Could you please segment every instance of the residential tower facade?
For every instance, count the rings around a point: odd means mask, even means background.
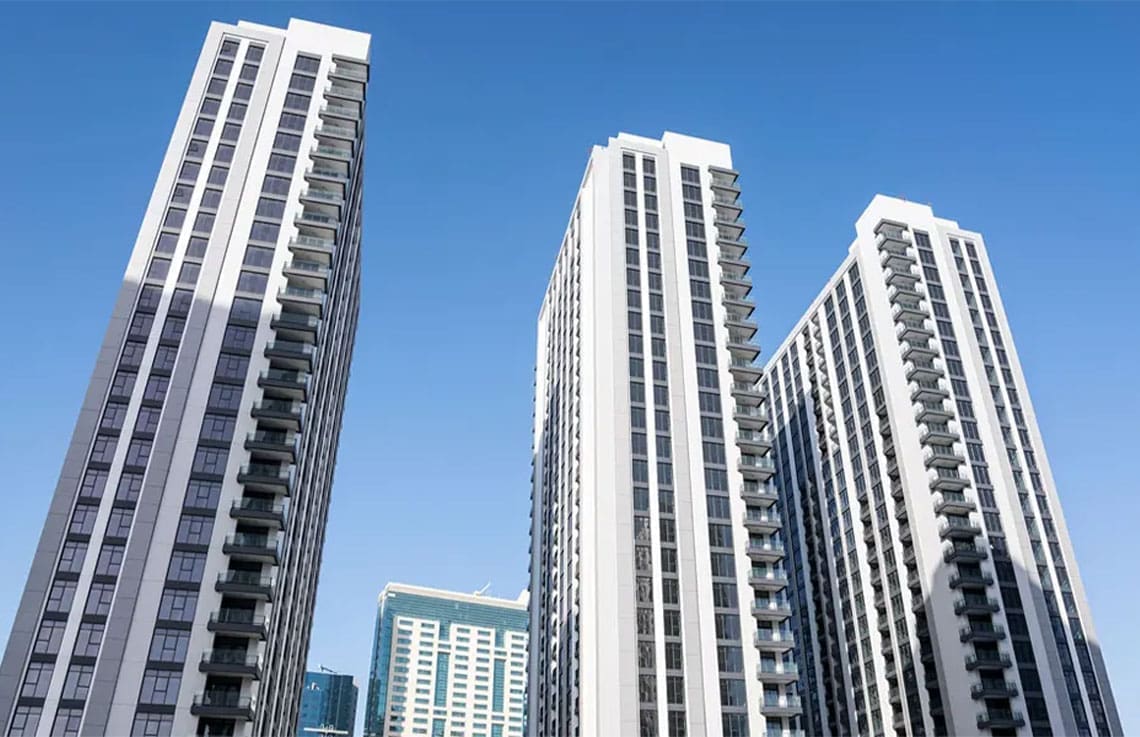
[[[531,541],[529,735],[753,736],[797,734],[799,709],[782,528],[772,477],[771,440],[754,336],[756,332],[739,188],[728,145],[667,132],[658,140],[623,134],[592,150],[538,319]]]
[[[9,736],[58,735],[278,735],[294,734],[359,302],[364,103],[368,77],[369,36],[294,19],[285,30],[247,23],[210,25],[138,236],[63,467],[0,669],[0,729]]]
[[[366,737],[398,737],[402,735],[421,735],[433,737],[520,737],[524,734],[527,643],[526,593],[516,601],[392,583],[380,594],[365,720]]]
[[[1121,728],[1041,435],[982,235],[934,215],[928,206],[878,195],[859,219],[848,257],[768,364],[763,382],[771,401],[780,500],[794,581],[791,588],[806,729],[814,735],[1121,735]]]

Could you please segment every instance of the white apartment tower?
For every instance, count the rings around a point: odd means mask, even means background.
[[[153,190],[58,482],[0,670],[0,734],[18,736],[286,735],[294,732],[358,310],[364,105],[369,68],[369,36],[294,19],[285,30],[246,23],[211,25]]]
[[[527,617],[526,592],[515,601],[390,582],[379,597],[364,728],[364,737],[523,737],[526,713]]]
[[[878,195],[859,219],[848,256],[764,371],[776,445],[777,477],[794,585],[790,589],[797,631],[805,730],[814,735],[1121,735],[1120,723],[1041,436],[982,236],[936,216],[927,206]]]
[[[756,345],[739,191],[728,145],[666,132],[661,141],[623,134],[592,151],[539,315],[532,504],[529,735],[750,736],[797,733],[799,711],[780,517],[774,506],[773,468]]]

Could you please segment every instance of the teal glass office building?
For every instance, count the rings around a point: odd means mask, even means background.
[[[391,583],[380,594],[367,699],[364,735],[375,737],[412,735],[427,737],[522,737],[525,731],[528,618],[525,594],[515,601]]]
[[[353,676],[326,672],[307,671],[300,701],[297,737],[354,737],[358,690]]]

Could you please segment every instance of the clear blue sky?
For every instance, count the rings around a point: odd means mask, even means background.
[[[668,129],[729,142],[741,172],[764,346],[775,347],[847,251],[856,217],[876,192],[906,196],[985,233],[1048,448],[1127,731],[1140,734],[1140,648],[1135,540],[1140,516],[1135,450],[1140,409],[1137,288],[1140,190],[1140,5],[609,5],[133,4],[0,5],[4,158],[0,197],[9,274],[0,299],[7,334],[0,375],[0,465],[4,470],[0,557],[10,563],[0,582],[0,632],[7,633],[119,282],[207,24],[213,18],[283,25],[291,15],[372,32],[374,70],[369,109],[363,309],[341,446],[310,660],[366,678],[376,595],[388,579],[471,591],[491,581],[493,594],[513,597],[526,586],[534,319],[589,148],[621,130],[655,136]]]

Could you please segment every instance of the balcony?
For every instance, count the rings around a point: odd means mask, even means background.
[[[282,337],[293,339],[308,340],[314,343],[320,335],[321,321],[319,317],[309,314],[285,311],[281,311],[271,319],[271,327]]]
[[[764,698],[761,704],[761,713],[767,718],[786,718],[800,715],[802,711],[802,705],[800,697],[794,694],[774,695],[765,694]]]
[[[915,420],[920,423],[946,423],[953,418],[953,413],[947,409],[942,400],[936,401],[929,401],[917,403],[913,406],[913,412]]]
[[[345,202],[342,190],[335,192],[311,186],[299,196],[302,202],[311,203],[318,205],[333,206],[339,208],[343,207]]]
[[[975,545],[967,543],[957,543],[944,551],[943,558],[947,564],[952,564],[962,562],[979,562],[987,559],[988,555],[987,551]]]
[[[730,311],[726,313],[725,324],[729,329],[730,333],[734,331],[738,331],[741,337],[746,341],[751,340],[755,335],[758,329],[757,323],[751,320],[750,316],[740,313]]]
[[[739,278],[745,277],[748,273],[750,269],[750,263],[742,257],[732,256],[730,252],[724,249],[719,249],[717,260],[725,274]]]
[[[314,147],[310,150],[310,154],[313,159],[324,159],[343,162],[347,163],[353,161],[353,153],[350,145],[347,147],[324,145],[319,145]]]
[[[891,285],[898,285],[901,287],[912,285],[919,280],[920,276],[916,267],[910,264],[887,267],[884,271],[884,276],[886,284]]]
[[[316,137],[334,139],[351,142],[355,142],[357,136],[357,132],[355,126],[343,126],[332,123],[323,123],[314,130]]]
[[[333,84],[325,88],[325,97],[331,96],[356,101],[364,101],[364,93],[361,85],[345,85]]]
[[[259,373],[258,384],[267,394],[282,395],[286,398],[298,400],[302,402],[307,400],[310,380],[310,374],[301,371],[271,368]]]
[[[324,166],[315,166],[306,170],[305,174],[305,178],[311,182],[315,181],[321,184],[332,184],[340,186],[341,195],[345,194],[345,191],[351,180],[347,165],[341,165],[339,168],[334,165],[329,165],[326,161]]]
[[[736,240],[743,236],[745,229],[745,224],[738,219],[739,213],[729,214],[722,210],[714,210],[714,218],[713,223],[719,236],[731,240]]]
[[[935,381],[943,376],[943,370],[939,361],[932,359],[915,359],[904,362],[904,370],[906,378],[909,382],[930,381]]]
[[[347,105],[335,103],[329,103],[321,107],[319,114],[324,118],[334,117],[354,121],[359,121],[361,116],[361,110],[359,105]]]
[[[295,462],[297,453],[297,439],[296,435],[283,431],[273,431],[260,430],[247,434],[244,446],[252,455],[281,462],[291,463]]]
[[[780,662],[774,663],[762,661],[757,668],[757,676],[762,682],[769,683],[789,683],[798,679],[798,669],[796,663],[786,663]]]
[[[957,432],[951,429],[950,425],[945,422],[940,422],[933,421],[922,423],[919,428],[919,438],[920,442],[930,445],[951,445],[959,439]]]
[[[1013,666],[1011,660],[1008,654],[1002,653],[979,653],[971,655],[967,655],[965,659],[966,670],[989,669],[1007,669]]]
[[[290,242],[289,247],[295,253],[301,252],[311,256],[316,255],[330,260],[336,248],[335,240],[331,238],[326,238],[307,235],[296,235]]]
[[[269,500],[253,497],[243,497],[232,502],[230,516],[236,520],[268,525],[274,528],[282,528],[285,521],[285,508],[283,504]]]
[[[715,195],[715,190],[720,190],[739,195],[740,190],[737,184],[738,173],[730,170],[726,170],[714,169],[710,169],[711,176],[710,185],[713,189]]]
[[[972,623],[960,628],[960,641],[964,643],[969,642],[997,642],[1005,639],[1006,633],[1003,627],[989,623]]]
[[[320,262],[297,259],[293,259],[283,267],[283,272],[293,285],[310,288],[323,288],[327,287],[331,271],[328,266]]]
[[[294,221],[296,225],[319,229],[335,235],[340,226],[340,221],[337,217],[310,210],[304,210],[295,217]]]
[[[738,335],[734,337],[730,334],[727,346],[730,353],[733,358],[741,358],[746,360],[753,361],[757,358],[760,352],[760,347],[754,343],[746,341],[740,340]]]
[[[1025,726],[1025,721],[1021,713],[1007,709],[990,708],[986,711],[978,714],[976,724],[979,729],[996,729],[1015,730]]]
[[[766,431],[742,430],[736,434],[736,444],[742,451],[763,452],[767,452],[772,448],[773,440],[771,433]]]
[[[919,318],[906,317],[896,322],[895,336],[900,340],[915,341],[924,341],[929,340],[934,337],[934,334],[931,323],[927,320]]]
[[[266,620],[264,616],[256,615],[253,610],[230,608],[222,608],[212,614],[206,628],[212,632],[229,635],[254,637],[264,640],[267,636]]]
[[[766,621],[782,621],[790,617],[792,613],[790,605],[786,600],[774,600],[765,601],[754,601],[751,607],[751,612],[754,618]]]
[[[759,532],[767,534],[777,531],[782,527],[782,518],[774,509],[762,509],[748,508],[744,522],[746,528],[754,532]]]
[[[768,652],[778,652],[782,653],[791,650],[794,646],[794,636],[791,631],[787,631],[772,629],[758,629],[754,639],[754,645],[759,649]]]
[[[968,594],[957,599],[954,604],[954,611],[957,616],[993,614],[1000,610],[1000,605],[996,599],[991,597],[972,595]]]
[[[970,486],[970,481],[955,472],[951,473],[946,469],[932,469],[928,472],[929,484],[932,491],[960,491]]]
[[[726,299],[741,300],[747,298],[752,288],[752,282],[748,276],[735,276],[727,272],[723,271],[720,275],[720,282],[725,289]]]
[[[891,310],[892,318],[897,322],[904,320],[924,320],[930,316],[924,304],[920,301],[916,303],[912,302],[899,302],[892,305]]]
[[[987,587],[993,585],[994,580],[991,575],[983,573],[955,573],[950,575],[949,580],[949,587],[955,589],[963,586],[976,587]]]
[[[788,584],[788,580],[786,572],[782,570],[770,569],[765,571],[753,569],[749,575],[749,583],[753,589],[764,591],[778,591],[786,588]]]
[[[1000,699],[1004,698],[1009,699],[1015,698],[1019,693],[1017,686],[1013,683],[1008,681],[995,679],[983,679],[971,686],[971,695],[974,700],[987,699]]]
[[[771,458],[766,456],[742,455],[738,467],[741,472],[746,479],[753,479],[761,481],[766,481],[774,475],[775,471],[775,466],[774,462]]]
[[[260,680],[261,674],[261,662],[260,657],[242,650],[215,650],[203,652],[199,664],[199,671],[207,674],[246,677]]]
[[[905,268],[916,263],[914,256],[908,250],[900,251],[895,251],[885,250],[880,252],[880,265],[884,268]]]
[[[742,428],[746,428],[762,430],[768,424],[767,413],[760,408],[755,406],[748,406],[738,404],[734,406],[734,417],[738,425]]]
[[[904,361],[923,361],[932,360],[937,354],[936,350],[925,340],[916,340],[914,341],[903,341],[899,343],[899,351],[901,356]]]
[[[972,539],[981,534],[981,528],[976,524],[971,522],[966,518],[955,516],[949,516],[939,525],[939,535],[941,540],[952,539]]]
[[[220,593],[229,595],[252,598],[262,601],[273,601],[274,579],[259,572],[235,570],[229,570],[219,574],[215,586],[215,590]]]
[[[276,494],[287,495],[292,494],[294,478],[292,466],[283,466],[275,464],[251,463],[241,467],[237,478],[238,482],[253,490],[265,491]]]
[[[949,388],[944,379],[939,379],[934,381],[926,380],[916,381],[910,383],[910,397],[912,402],[937,401],[941,401],[949,397]]]
[[[940,467],[957,468],[965,462],[964,457],[959,453],[953,450],[951,445],[928,445],[923,448],[923,457],[926,468]]]
[[[214,692],[210,691],[195,695],[190,710],[191,715],[204,718],[230,719],[246,721],[252,721],[254,717],[254,703],[250,698],[240,696],[240,692],[227,690]]]
[[[227,536],[223,546],[223,553],[236,559],[253,560],[276,565],[279,561],[279,552],[276,537],[262,534],[239,533]]]
[[[785,549],[782,542],[770,539],[765,541],[750,541],[747,547],[747,553],[750,559],[759,562],[777,562],[783,560],[785,553]]]
[[[270,359],[270,365],[274,368],[280,370],[290,370],[296,372],[309,372],[313,369],[315,354],[315,346],[309,343],[287,340],[276,340],[267,343],[264,352],[266,357]]]
[[[303,419],[304,409],[301,403],[278,399],[266,399],[254,404],[251,411],[252,416],[258,419],[268,428],[282,428],[296,431],[300,429]]]
[[[891,304],[903,304],[916,305],[920,304],[925,295],[924,291],[921,284],[914,282],[903,284],[896,284],[892,285],[887,288],[887,295]]]
[[[343,62],[336,62],[336,64],[330,72],[330,77],[337,77],[364,82],[368,81],[368,73],[366,68],[359,68],[355,66],[350,66]]]
[[[743,359],[731,358],[728,368],[736,380],[755,382],[763,375],[763,367],[756,364],[752,361]]]
[[[741,497],[747,504],[765,508],[774,505],[779,499],[778,491],[770,486],[753,482],[746,481],[741,491]]]
[[[885,226],[881,224],[876,231],[876,236],[875,240],[877,248],[881,251],[886,251],[898,253],[905,253],[911,244],[910,236],[905,231],[906,226],[902,224],[891,226]]]
[[[279,289],[278,296],[278,301],[284,305],[289,305],[292,309],[319,317],[323,314],[326,294],[323,290],[290,286],[286,286]]]

